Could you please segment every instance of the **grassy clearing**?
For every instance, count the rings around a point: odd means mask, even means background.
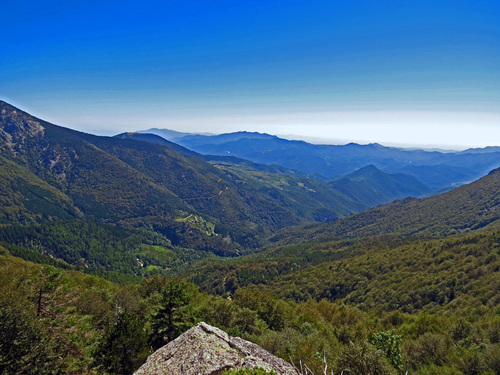
[[[154,245],[144,245],[144,243],[141,247],[141,251],[139,255],[145,255],[152,256],[156,258],[162,262],[172,262],[177,258],[177,254],[172,250],[162,246]]]
[[[191,214],[184,218],[177,218],[176,221],[178,222],[182,222],[186,223],[195,228],[198,229],[203,232],[208,236],[212,236],[215,235],[215,224],[209,222],[204,219],[200,216],[192,214]]]

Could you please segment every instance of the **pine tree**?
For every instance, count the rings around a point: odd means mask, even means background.
[[[188,317],[185,310],[192,298],[188,291],[187,284],[179,281],[171,280],[167,284],[161,291],[159,297],[159,303],[151,316],[152,334],[150,342],[155,350],[161,347],[178,336],[189,326],[188,321]]]
[[[103,370],[112,374],[130,374],[144,363],[147,357],[151,352],[147,340],[147,336],[143,328],[143,324],[136,315],[126,311],[120,313],[115,323],[107,328],[105,335],[94,353],[94,364],[99,370]]]

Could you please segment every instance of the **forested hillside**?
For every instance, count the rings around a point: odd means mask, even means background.
[[[500,169],[496,169],[480,180],[443,194],[424,199],[405,199],[385,205],[341,219],[331,223],[312,225],[285,230],[274,237],[273,241],[297,242],[320,241],[336,238],[351,238],[371,236],[383,234],[394,234],[406,236],[431,237],[440,237],[483,229],[498,229],[498,221],[500,217]]]
[[[417,179],[410,175],[401,173],[391,174],[384,173],[373,165],[369,165],[339,179],[329,182],[328,185],[338,191],[350,197],[356,201],[365,204],[367,209],[399,199],[405,198],[409,196],[418,197],[431,193],[432,190]]]
[[[499,302],[500,274],[500,236],[498,232],[487,232],[430,240],[410,240],[392,236],[382,236],[363,239],[334,241],[317,244],[291,245],[276,247],[251,256],[224,262],[214,260],[201,262],[186,275],[205,290],[218,294],[233,293],[240,288],[255,286],[271,291],[276,296],[297,301],[318,300],[341,301],[358,306],[364,310],[402,311],[412,313],[419,311],[439,312],[450,311],[459,315],[468,306],[482,306],[489,309],[495,309]]]

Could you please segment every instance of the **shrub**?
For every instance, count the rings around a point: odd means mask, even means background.
[[[385,332],[380,332],[373,335],[371,339],[371,343],[378,349],[382,350],[385,354],[386,357],[393,366],[398,369],[402,369],[402,358],[400,345],[402,340],[402,336],[394,334],[394,331],[389,331]]]
[[[348,346],[341,355],[337,364],[337,373],[343,372],[344,375],[355,375],[359,374],[368,375],[390,375],[394,373],[386,359],[383,352],[372,347],[365,342],[358,342]]]

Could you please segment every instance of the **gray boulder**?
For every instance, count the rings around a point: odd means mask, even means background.
[[[134,375],[160,375],[164,374],[175,375],[192,375],[199,374],[216,375],[227,369],[234,369],[259,367],[269,371],[273,370],[279,375],[299,375],[298,371],[287,362],[269,353],[257,345],[237,337],[231,337],[222,330],[202,322],[198,324],[148,357],[147,362],[136,371]]]

